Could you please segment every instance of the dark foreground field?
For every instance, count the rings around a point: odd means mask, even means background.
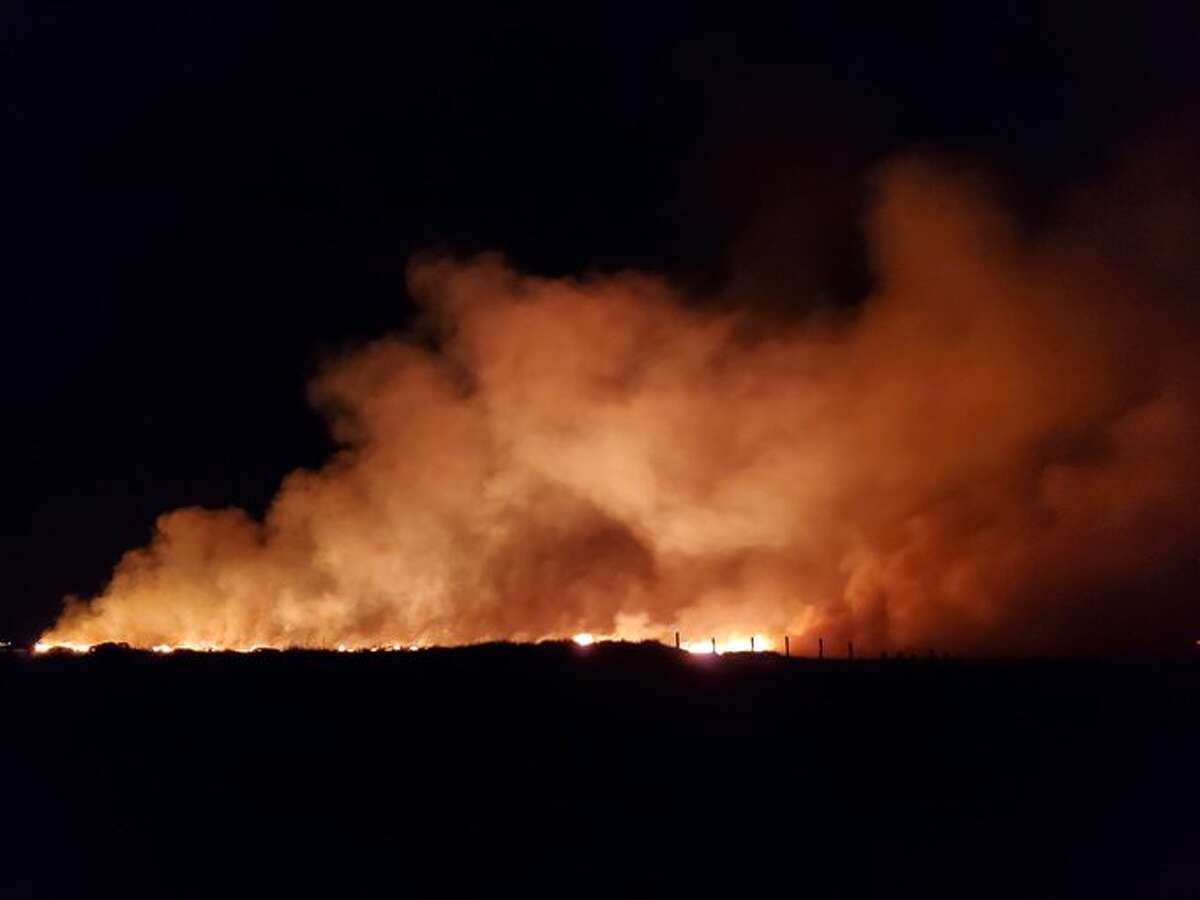
[[[0,897],[439,896],[633,896],[644,892],[906,897],[1200,897],[1200,667],[1194,664],[978,663],[951,661],[820,662],[766,657],[689,658],[659,647],[542,645],[378,655],[276,654],[165,657],[110,651],[83,658],[0,656],[0,684],[5,707],[3,840],[0,844]]]

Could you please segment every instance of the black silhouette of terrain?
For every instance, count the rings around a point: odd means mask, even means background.
[[[656,645],[543,644],[384,654],[270,653],[160,656],[103,648],[85,657],[0,655],[8,732],[3,742],[6,806],[0,897],[197,897],[606,896],[713,894],[845,897],[1200,897],[1200,667],[1193,661],[1151,663],[790,660],[768,655],[693,658]]]

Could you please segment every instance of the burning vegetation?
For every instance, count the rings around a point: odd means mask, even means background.
[[[1088,225],[1024,233],[978,179],[910,159],[882,171],[867,230],[876,287],[856,312],[811,309],[784,322],[715,297],[693,298],[657,276],[634,272],[559,279],[521,274],[497,257],[416,260],[408,284],[428,314],[416,332],[386,337],[328,364],[310,389],[342,449],[322,468],[287,475],[263,521],[237,509],[179,509],[162,515],[149,546],[126,553],[101,596],[70,601],[38,647],[84,647],[111,641],[146,649],[385,648],[598,636],[637,640],[671,633],[718,636],[683,649],[749,649],[749,634],[832,638],[877,652],[931,645],[971,652],[1066,652],[1191,640],[1200,617],[1184,587],[1195,583],[1200,536],[1200,358],[1189,281],[1162,277],[1185,248],[1157,247],[1151,258]]]

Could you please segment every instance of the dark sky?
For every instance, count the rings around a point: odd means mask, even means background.
[[[1117,16],[1089,4],[895,6],[828,4],[780,19],[733,6],[713,15],[652,5],[581,12],[572,5],[327,4],[10,2],[0,20],[3,114],[4,359],[7,410],[1,635],[26,641],[53,619],[63,594],[98,591],[122,550],[146,542],[156,514],[183,505],[263,507],[287,470],[320,462],[330,450],[321,420],[308,407],[304,385],[327,355],[408,322],[403,276],[406,260],[421,249],[502,250],[521,268],[549,273],[648,266],[701,289],[719,284],[853,305],[868,285],[858,226],[866,173],[885,156],[918,149],[981,162],[1002,175],[1033,228],[1047,205],[1150,130],[1194,126],[1188,91],[1193,28],[1164,5],[1140,4]],[[781,220],[794,240],[773,248]]]

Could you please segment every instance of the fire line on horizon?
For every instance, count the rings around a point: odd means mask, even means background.
[[[262,650],[312,650],[331,649],[339,653],[415,652],[424,649],[431,649],[437,645],[422,646],[393,644],[353,646],[339,645],[335,648],[309,648],[298,646],[257,645],[248,647],[207,644],[156,644],[147,648],[137,647],[129,648],[165,655],[180,651],[196,653],[251,653]],[[705,655],[733,653],[775,653],[774,644],[761,634],[748,637],[733,637],[719,640],[712,638],[702,641],[683,641],[678,648],[690,654]],[[89,653],[100,645],[75,642],[60,642],[38,641],[32,648],[35,654],[41,655],[56,651],[62,651],[80,655]],[[581,647],[589,647],[598,644],[624,642],[620,638],[608,636],[602,637],[587,633],[577,633],[569,640]],[[665,641],[657,641],[664,646],[671,646]]]

